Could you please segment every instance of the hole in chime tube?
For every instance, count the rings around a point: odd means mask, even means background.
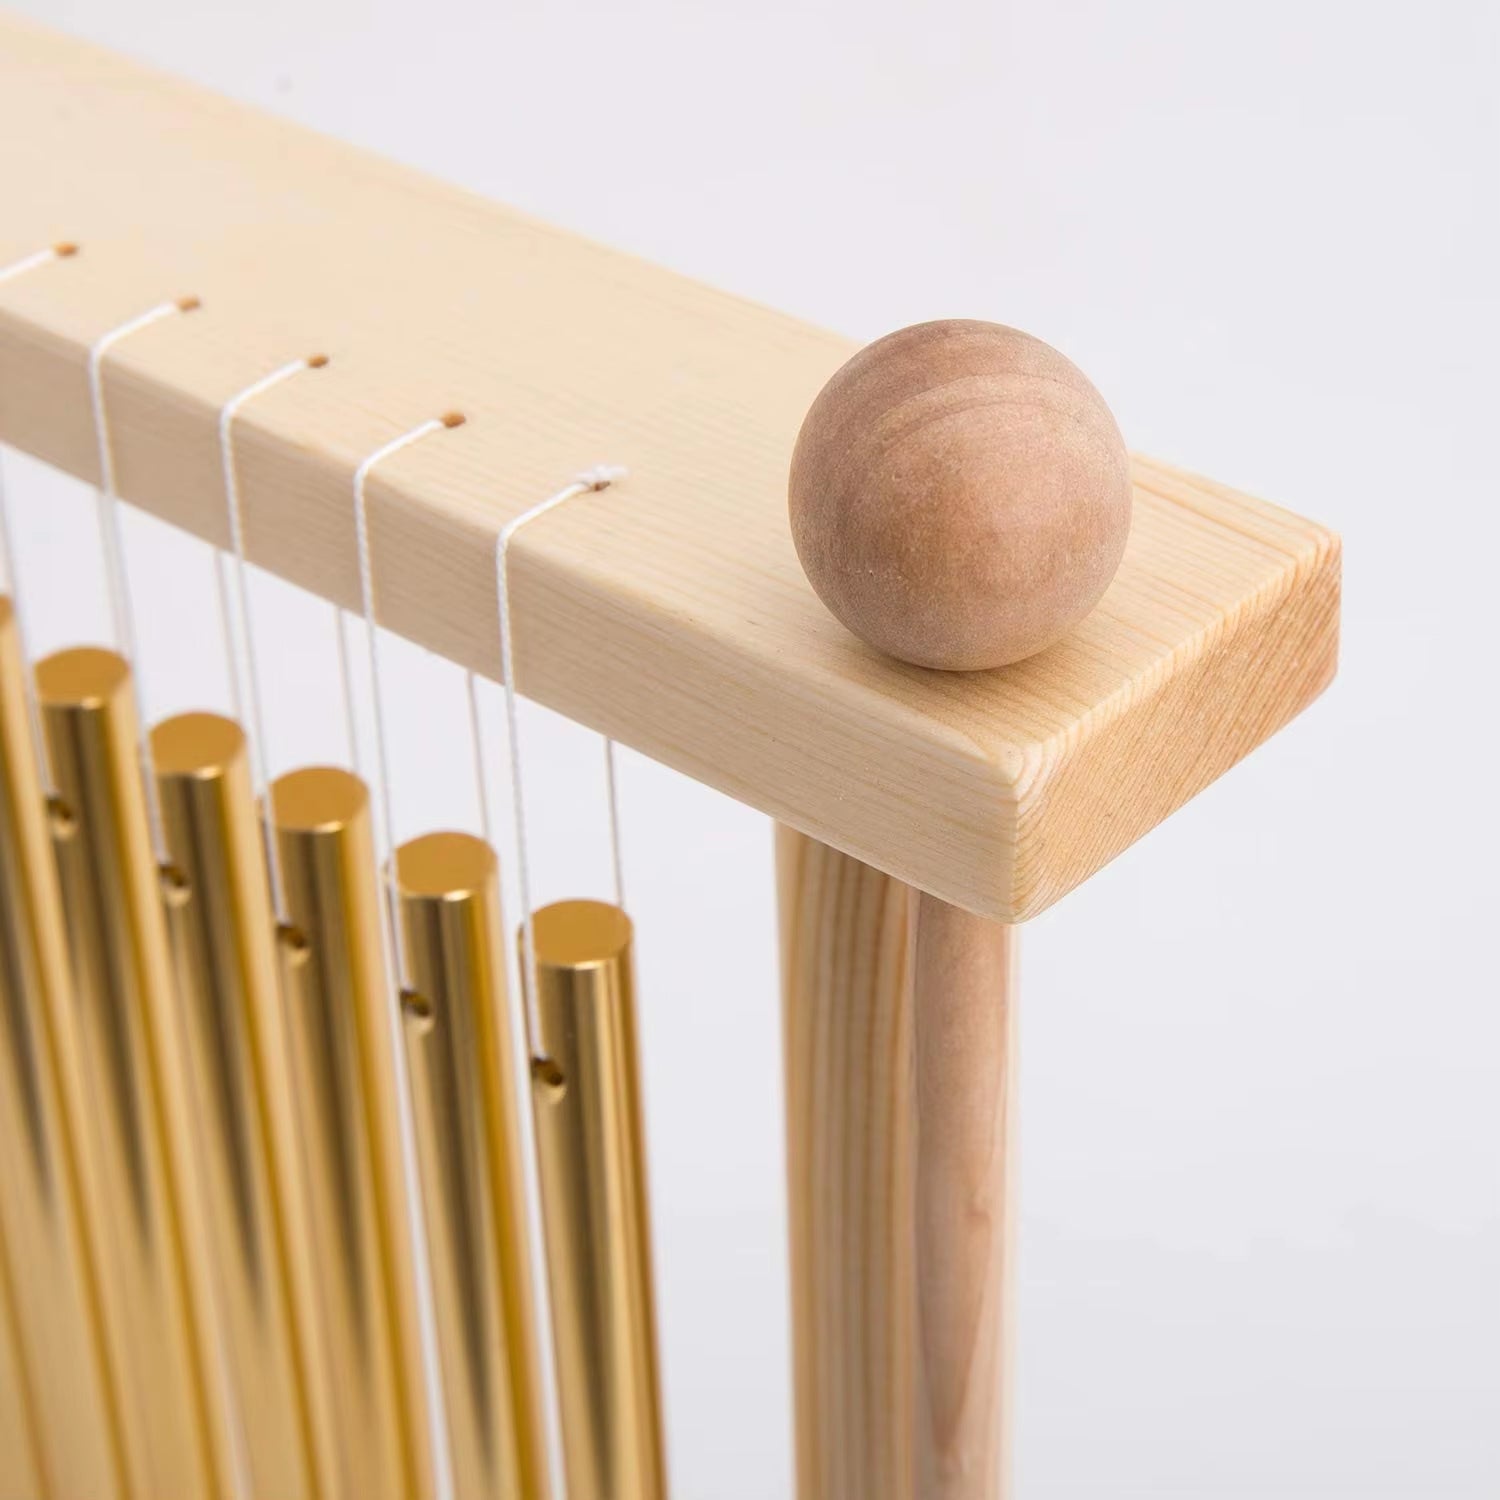
[[[192,896],[192,883],[181,868],[169,863],[160,867],[159,876],[164,900],[169,907],[181,907],[187,905]]]
[[[420,1031],[425,1031],[431,1028],[435,1017],[435,1009],[432,999],[424,992],[404,987],[401,993],[401,1004],[404,1016]]]
[[[78,827],[76,815],[70,806],[58,796],[47,798],[46,809],[49,829],[53,838],[59,841],[71,839],[77,833]]]
[[[549,1057],[538,1057],[531,1060],[530,1069],[533,1082],[543,1096],[550,1102],[556,1102],[562,1098],[566,1088],[566,1078],[556,1061]]]

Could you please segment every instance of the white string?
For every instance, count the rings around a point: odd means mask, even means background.
[[[234,442],[234,420],[243,406],[292,376],[327,362],[303,358],[283,365],[231,397],[219,411],[218,434],[229,533],[234,563],[239,635],[237,644],[224,566],[226,555],[221,549],[215,555],[221,617],[236,719],[244,723],[246,702],[249,708],[251,762],[257,798],[265,809],[264,836],[274,915],[279,925],[289,926],[280,853],[269,802],[269,780],[263,699],[247,579],[242,509]],[[243,684],[240,676],[242,659],[244,670]]]
[[[616,744],[612,737],[604,736],[604,746],[609,832],[615,904],[623,910],[625,906],[624,881],[618,791]]]
[[[380,676],[368,523],[366,486],[370,472],[382,461],[433,433],[458,424],[456,419],[432,419],[382,446],[357,466],[352,483],[359,576],[376,732],[376,766],[387,850],[385,921],[382,932],[388,975],[388,1018],[394,1045],[400,1143],[418,1296],[418,1320],[432,1450],[436,1500],[454,1500],[454,1482],[438,1343],[435,1298],[424,1218],[419,1199],[419,1176],[411,1095],[401,1024],[401,998],[406,976],[405,945],[397,897],[396,847],[386,749],[386,727]],[[340,660],[355,772],[359,766],[352,688],[340,614]]]
[[[150,325],[198,307],[195,299],[162,302],[94,340],[88,354],[88,382],[98,454],[99,472],[96,505],[116,646],[137,674],[137,747],[143,774],[147,814],[153,848],[160,863],[168,863],[160,801],[149,734],[143,682],[139,669],[136,631],[115,486],[115,467],[103,385],[103,361],[115,344]]]
[[[479,702],[477,674],[469,670],[465,676],[471,750],[481,832],[484,842],[493,848],[494,842],[491,807],[489,799]]]
[[[0,550],[3,554],[4,586],[11,599],[19,652],[23,663],[24,692],[35,759],[46,797],[52,800],[57,795],[30,656],[25,609],[4,478],[0,473]],[[0,267],[0,283],[19,277],[34,269],[71,257],[77,250],[72,244],[43,248]]]
[[[115,499],[115,473],[113,447],[105,410],[103,383],[103,362],[110,349],[126,337],[185,309],[175,300],[159,304],[98,338],[88,352],[88,381],[98,456],[99,478],[96,493],[101,540],[105,552],[115,643],[120,652],[133,660],[135,637],[132,604],[123,565],[123,547]]]
[[[357,726],[357,708],[354,691],[352,667],[348,647],[345,615],[343,609],[335,602],[332,609],[345,730],[347,756],[350,767],[356,774],[360,774],[361,756]]]
[[[601,465],[579,475],[570,485],[513,518],[499,531],[495,554],[498,617],[509,750],[510,778],[518,887],[522,906],[522,987],[528,1048],[533,1060],[544,1060],[536,982],[535,938],[523,791],[513,637],[508,580],[508,554],[513,537],[526,524],[582,494],[602,491],[626,475],[624,467]],[[611,850],[617,904],[622,906],[624,898],[613,741],[605,738]],[[471,718],[477,735],[477,713]]]
[[[76,247],[69,244],[52,246],[36,251],[0,267],[0,283],[25,274],[30,271],[55,261],[69,258],[76,253]]]
[[[396,841],[392,793],[388,771],[386,720],[380,674],[368,522],[367,485],[369,474],[381,461],[445,427],[444,422],[436,417],[387,443],[359,465],[353,479],[356,538],[360,587],[375,728],[375,775],[381,802],[383,828],[388,856],[387,879],[395,953],[397,986],[405,987],[408,977],[404,936],[398,914],[395,862]],[[341,662],[356,774],[361,774],[353,715],[354,703],[347,656],[342,657]]]
[[[226,672],[231,702],[231,718],[237,723],[244,724],[247,716],[244,691],[240,678],[239,650],[234,621],[236,606],[231,600],[232,589],[227,569],[230,557],[223,549],[215,548],[213,556],[216,599],[222,643],[225,651]],[[221,429],[220,436],[222,466],[223,433]]]

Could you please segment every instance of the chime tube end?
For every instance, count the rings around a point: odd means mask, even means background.
[[[336,834],[363,816],[369,804],[369,794],[365,782],[352,772],[338,767],[315,766],[296,769],[276,779],[270,787],[270,801],[276,827],[285,834]]]
[[[534,951],[539,971],[552,975],[620,963],[627,961],[633,937],[633,923],[618,906],[594,900],[567,900],[541,908],[532,917]]]
[[[498,863],[491,847],[482,839],[464,832],[444,831],[421,836],[400,846],[395,855],[395,867],[398,890],[402,898],[420,902],[460,903],[482,895],[498,877]]]
[[[34,669],[39,700],[44,708],[65,712],[99,709],[114,700],[130,683],[130,668],[126,659],[117,652],[97,647],[75,647],[60,651],[40,660]]]
[[[150,739],[154,769],[160,779],[221,780],[246,751],[246,737],[238,724],[223,716],[206,712],[191,712],[174,716],[160,723],[152,730]]]

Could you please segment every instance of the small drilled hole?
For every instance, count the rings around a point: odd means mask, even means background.
[[[462,412],[450,412],[443,415],[441,419],[444,428],[452,429],[464,425],[467,419]]]
[[[186,313],[198,310],[202,305],[200,297],[192,295],[177,298],[176,305],[179,311]]]
[[[72,808],[59,797],[52,796],[47,799],[46,809],[50,830],[53,838],[59,842],[64,842],[73,838],[78,832],[78,819]]]
[[[404,1016],[421,1032],[429,1031],[435,1022],[435,1007],[430,997],[419,991],[403,988],[401,992],[401,1004]]]
[[[330,356],[323,354],[315,354],[307,359],[307,366],[311,369],[321,369],[327,366],[330,362]]]
[[[538,1058],[534,1057],[531,1061],[530,1071],[534,1086],[538,1088],[549,1102],[558,1102],[566,1093],[566,1078],[561,1068],[554,1059],[545,1057]]]
[[[60,259],[70,258],[79,253],[79,247],[75,242],[65,241],[53,245],[53,252]]]
[[[280,922],[276,929],[276,937],[279,948],[288,966],[293,969],[299,968],[306,964],[311,956],[311,945],[305,933],[295,926]]]
[[[160,867],[159,873],[164,902],[170,908],[177,909],[186,906],[191,899],[192,891],[191,883],[185,873],[177,866],[168,864]]]

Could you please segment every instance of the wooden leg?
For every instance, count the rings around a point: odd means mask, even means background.
[[[784,827],[777,832],[781,907],[798,1491],[805,1500],[1008,1500],[1009,1295],[1014,1235],[1014,936],[1011,928],[961,912]]]

